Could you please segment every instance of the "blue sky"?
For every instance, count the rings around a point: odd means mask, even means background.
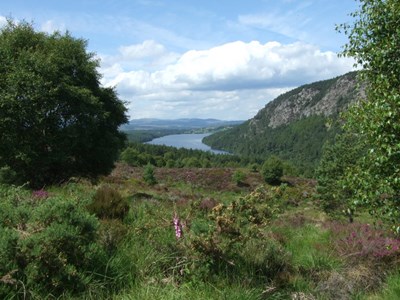
[[[206,0],[199,1],[187,0],[122,0],[118,1],[104,0],[13,0],[0,2],[0,27],[6,17],[21,20],[33,21],[37,29],[51,33],[55,30],[70,31],[73,36],[88,40],[88,50],[96,53],[101,60],[102,85],[115,86],[121,99],[126,101],[131,119],[150,117],[171,119],[191,117],[228,119],[247,119],[252,117],[271,100],[283,92],[303,84],[340,75],[352,70],[353,62],[347,58],[338,58],[337,55],[347,38],[335,31],[335,24],[352,21],[348,14],[357,9],[358,3],[352,0]]]

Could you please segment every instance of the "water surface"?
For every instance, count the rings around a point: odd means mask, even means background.
[[[147,144],[161,145],[170,146],[178,148],[196,149],[197,150],[210,151],[217,154],[228,154],[228,152],[213,149],[209,146],[203,143],[202,144],[202,139],[211,133],[206,133],[204,134],[181,134],[169,135],[162,137],[154,139]]]

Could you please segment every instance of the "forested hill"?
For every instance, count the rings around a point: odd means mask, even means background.
[[[229,121],[225,120],[209,119],[187,118],[169,120],[161,119],[152,119],[149,118],[145,119],[138,119],[132,120],[120,127],[122,131],[138,130],[176,130],[180,129],[185,130],[205,128],[216,127],[214,128],[225,126],[232,126],[240,124],[245,121],[233,120]]]
[[[360,93],[356,83],[356,71],[335,78],[304,85],[281,95],[266,105],[255,117],[240,125],[229,130],[216,133],[204,139],[205,143],[216,149],[220,149],[247,156],[252,156],[264,158],[273,154],[291,162],[303,173],[310,176],[320,158],[323,144],[334,136],[339,129],[335,126],[331,126],[331,120],[335,120],[341,111],[347,108],[349,104],[360,98]]]

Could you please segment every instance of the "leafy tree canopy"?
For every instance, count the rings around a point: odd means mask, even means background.
[[[346,129],[364,137],[368,146],[368,151],[358,168],[354,168],[347,173],[347,186],[353,188],[354,202],[365,205],[372,213],[393,220],[395,228],[400,229],[400,193],[400,100],[400,2],[396,0],[360,0],[359,10],[353,13],[354,22],[350,24],[344,24],[338,27],[348,36],[349,40],[343,51],[344,55],[355,58],[358,65],[362,67],[361,77],[367,82],[367,101],[363,101],[348,113],[347,125]]]
[[[264,178],[265,182],[269,183],[270,184],[278,184],[281,182],[281,178],[283,175],[283,163],[281,159],[280,159],[276,156],[272,155],[265,161],[262,167],[262,174]]]
[[[36,32],[31,24],[24,22],[17,24],[10,20],[0,31],[0,168],[7,171],[2,174],[14,174],[13,181],[17,183],[29,182],[32,187],[62,181],[71,176],[94,176],[110,171],[124,141],[124,135],[118,131],[118,127],[127,121],[126,109],[113,88],[100,87],[100,75],[97,71],[99,63],[94,54],[86,51],[87,44],[85,40],[74,38],[67,32],[63,34],[58,32],[51,34]]]

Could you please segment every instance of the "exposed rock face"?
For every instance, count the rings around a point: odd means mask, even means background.
[[[266,105],[255,117],[240,125],[229,130],[219,132],[207,137],[203,141],[215,149],[225,150],[234,153],[250,157],[262,159],[271,155],[276,155],[285,160],[289,161],[307,176],[312,176],[321,156],[324,143],[328,141],[333,141],[334,137],[340,130],[340,124],[333,121],[338,118],[340,112],[344,111],[348,106],[365,97],[363,88],[359,88],[356,71],[332,79],[316,82],[302,86],[281,95]]]
[[[309,88],[303,88],[299,93],[288,98],[287,101],[282,101],[275,109],[275,111],[270,118],[268,126],[274,128],[275,128],[281,125],[285,125],[298,118],[305,115],[309,116],[311,113],[310,109],[304,110],[305,106],[312,101],[312,99],[320,93],[320,91]]]
[[[306,85],[284,94],[266,105],[266,107],[259,112],[252,123],[254,126],[257,120],[267,118],[268,127],[275,128],[279,126],[288,124],[299,119],[313,115],[318,115],[329,116],[338,113],[359,99],[363,96],[363,92],[357,89],[356,74],[353,72],[333,79]]]
[[[356,101],[360,96],[356,89],[357,86],[356,79],[349,76],[343,76],[338,79],[326,93],[322,98],[322,99],[309,109],[305,109],[303,115],[307,116],[315,114],[323,114],[327,116],[331,115],[340,111],[344,108]],[[350,95],[349,101],[344,107],[340,101],[340,100],[344,99]]]

